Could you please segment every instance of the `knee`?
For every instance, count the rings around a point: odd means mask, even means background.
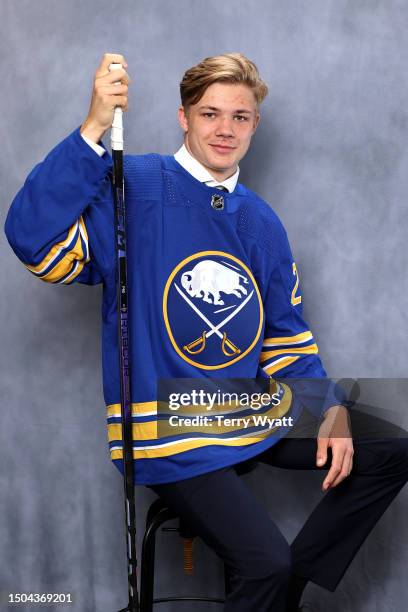
[[[248,559],[245,567],[241,567],[239,574],[243,577],[250,579],[258,579],[260,580],[272,577],[282,583],[288,581],[292,570],[291,554],[289,545],[285,546],[275,547],[276,548],[267,551],[253,560]]]

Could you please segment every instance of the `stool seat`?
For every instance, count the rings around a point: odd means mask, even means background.
[[[166,504],[161,498],[158,498],[152,502],[147,512],[146,517],[146,529],[148,528],[152,520],[154,520],[156,516],[161,512],[166,511],[169,515],[174,514],[173,518],[177,518],[177,515],[174,513],[172,513]]]
[[[166,531],[177,531],[182,538],[192,539],[198,536],[189,524],[176,513],[170,509],[162,499],[158,498],[151,503],[146,516],[146,526],[142,544],[141,565],[140,608],[140,612],[153,612],[153,604],[174,601],[203,601],[219,603],[225,603],[225,598],[203,597],[176,597],[154,598],[154,580],[155,558],[156,536],[157,530],[166,522],[171,520],[178,519],[178,527],[166,528],[162,529]],[[230,590],[230,581],[227,569],[224,565],[225,596]]]

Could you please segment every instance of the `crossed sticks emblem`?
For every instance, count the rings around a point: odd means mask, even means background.
[[[223,352],[226,356],[232,356],[240,353],[241,351],[232,341],[227,338],[227,334],[225,331],[221,334],[220,330],[225,324],[234,318],[238,313],[250,300],[255,290],[252,290],[242,303],[222,321],[216,325],[213,325],[209,320],[187,296],[182,291],[175,282],[174,284],[175,288],[182,297],[188,304],[208,326],[210,329],[203,332],[199,337],[188,344],[183,346],[184,349],[191,354],[197,354],[203,351],[206,345],[206,339],[215,333],[222,339],[221,347]],[[228,347],[231,352],[226,351]]]

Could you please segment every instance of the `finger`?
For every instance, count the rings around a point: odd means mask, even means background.
[[[101,73],[105,74],[109,69],[109,65],[112,63],[118,63],[122,64],[126,69],[127,63],[124,56],[120,54],[110,53],[105,53],[99,66],[96,73]]]
[[[328,438],[318,437],[317,440],[317,447],[316,462],[317,466],[322,467],[320,466],[326,465],[325,464],[327,460],[327,451],[329,439]]]
[[[322,487],[325,492],[330,487],[341,471],[343,463],[344,454],[338,446],[339,445],[335,445],[332,449],[332,463],[328,473],[325,478],[323,482],[323,487]]]
[[[107,85],[102,85],[98,87],[98,92],[102,95],[127,95],[128,91],[128,86],[121,83],[115,83]]]
[[[327,490],[328,488],[332,488],[337,485],[349,475],[351,468],[350,460],[351,462],[354,451],[348,439],[347,441],[340,440],[333,443],[332,449],[333,457],[333,470],[329,471],[323,484],[323,490]]]
[[[110,71],[108,70],[104,73],[100,73],[99,75],[95,74],[95,81],[97,85],[102,86],[108,84],[119,82],[128,85],[130,82],[130,78],[126,70],[122,69],[118,69]]]
[[[123,95],[113,95],[115,94],[107,95],[102,96],[101,100],[105,107],[112,110],[117,106],[121,106],[124,111],[128,104],[128,97]]]
[[[353,461],[354,453],[354,449],[352,441],[351,440],[350,455],[349,470],[348,474],[349,476],[353,468]]]
[[[117,95],[119,96],[113,96],[111,97],[112,109],[117,106],[121,106],[122,110],[127,110],[128,100],[127,96],[121,96]]]
[[[346,478],[348,477],[349,473],[351,455],[349,451],[347,450],[346,450],[341,470],[338,476],[334,480],[331,484],[331,488],[335,487],[336,486]]]

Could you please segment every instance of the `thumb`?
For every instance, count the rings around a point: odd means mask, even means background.
[[[316,462],[317,466],[322,466],[326,463],[327,459],[327,451],[329,439],[327,438],[317,438],[317,449]]]

